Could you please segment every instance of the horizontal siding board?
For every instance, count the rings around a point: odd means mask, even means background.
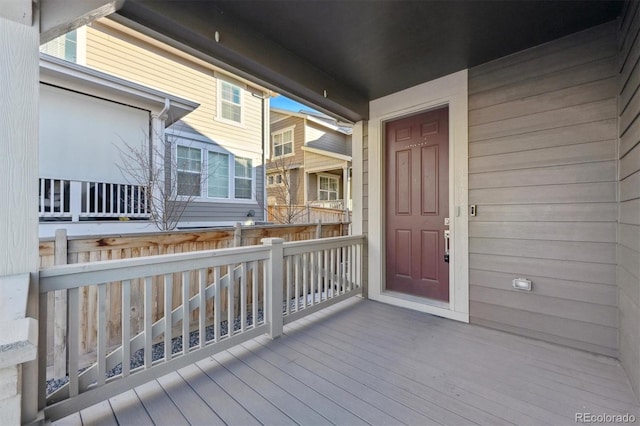
[[[572,165],[551,166],[542,168],[531,168],[505,171],[474,173],[469,176],[469,189],[484,188],[512,187],[551,184],[563,184],[617,181],[617,161],[610,160],[601,162],[572,164]]]
[[[525,276],[535,274],[539,276],[564,280],[579,281],[597,284],[615,285],[615,265],[601,264],[597,264],[586,262],[580,262],[546,259],[526,258],[522,257],[475,254],[471,253],[469,257],[469,268],[500,272],[507,272]]]
[[[244,222],[247,218],[247,214],[250,210],[254,210],[255,214],[254,220],[262,220],[263,214],[262,210],[257,203],[236,204],[232,203],[214,203],[192,202],[185,210],[181,220],[184,221],[239,221]]]
[[[548,148],[602,141],[610,139],[617,133],[617,119],[611,118],[606,120],[591,122],[558,128],[549,129],[518,135],[509,135],[498,138],[470,143],[469,154],[471,158],[476,157]]]
[[[475,222],[580,222],[608,222],[615,221],[618,216],[618,207],[617,203],[583,203],[579,204],[544,204],[538,205],[534,204],[512,205],[485,205],[479,204],[477,207],[477,216],[469,218],[473,228]]]
[[[589,30],[521,52],[475,68],[469,83],[469,92],[472,93],[506,85],[518,81],[586,63],[610,56],[610,52],[616,51],[615,28],[614,24],[606,24],[593,30]]]
[[[622,111],[620,118],[619,128],[621,133],[624,133],[633,122],[635,120],[640,116],[640,90],[636,90],[631,97],[628,102],[628,103],[620,106],[620,111]],[[622,93],[627,93],[626,91]]]
[[[582,64],[538,77],[474,94],[469,96],[469,111],[474,110],[523,98],[564,89],[573,86],[608,78],[616,74],[617,57],[613,55],[604,59],[597,60],[587,66]]]
[[[636,252],[640,252],[640,226],[633,225],[629,225],[622,223],[619,226],[619,243],[624,246],[636,251]],[[640,263],[640,257],[637,262]]]
[[[628,224],[633,225],[640,226],[640,200],[636,199],[637,200],[626,201],[620,203],[620,211],[619,222],[622,224]]]
[[[633,174],[628,176],[620,181],[620,201],[627,201],[636,199],[640,198],[640,170]]]
[[[470,323],[497,329],[511,333],[600,354],[611,357],[617,357],[617,328],[604,327],[592,324],[541,315],[531,312],[506,308],[495,305],[486,304],[479,302],[470,302],[470,311],[475,313],[470,316]],[[504,320],[514,318],[508,322]]]
[[[617,307],[618,290],[616,286],[590,283],[566,280],[560,280],[553,278],[542,277],[535,275],[528,275],[527,278],[533,281],[535,287],[534,291],[537,295],[562,299],[575,300],[589,303],[593,303],[613,307]],[[471,286],[479,286],[504,290],[512,290],[512,280],[518,276],[511,273],[470,269],[469,281]]]
[[[622,91],[621,91],[618,103],[621,111],[623,111],[631,105],[635,92],[640,84],[640,61],[633,64],[630,62],[626,65],[634,68],[630,71],[630,75],[624,86]]]
[[[613,306],[608,306],[577,301],[543,296],[532,293],[525,293],[514,289],[508,290],[501,290],[476,286],[470,286],[470,296],[474,301],[498,305],[513,309],[526,310],[533,310],[538,313],[565,319],[592,323],[613,328],[617,327],[617,308]]]
[[[625,155],[640,143],[640,116],[627,128],[625,132],[621,134],[620,141],[619,150],[619,154],[621,157]]]
[[[632,301],[635,306],[640,306],[640,287],[638,284],[639,277],[634,276],[626,267],[620,266],[617,269],[617,282],[620,294],[619,297],[628,297]]]
[[[559,241],[598,242],[616,243],[616,224],[612,222],[494,222],[473,222],[469,228],[469,237],[528,239],[536,240]]]
[[[633,148],[621,157],[620,162],[620,179],[623,179],[639,170],[638,169],[640,164],[640,144],[636,144]]]
[[[616,139],[575,145],[552,147],[535,150],[471,158],[469,162],[469,174],[473,173],[528,168],[574,164],[612,160],[616,159]]]
[[[599,263],[616,264],[616,245],[612,243],[591,243],[579,242],[527,240],[483,238],[469,238],[469,252],[475,254],[485,254],[522,257]]]
[[[627,247],[623,244],[619,244],[618,251],[619,265],[632,275],[636,280],[640,281],[640,253],[637,251]]]
[[[614,182],[597,182],[591,183],[533,186],[501,188],[475,189],[469,191],[469,202],[473,204],[504,204],[543,203],[547,204],[556,203],[581,203],[604,202],[616,202],[616,190],[617,184]]]
[[[473,126],[537,113],[569,107],[610,98],[612,93],[616,90],[617,79],[612,76],[605,79],[574,86],[537,95],[524,97],[507,102],[483,108],[474,112],[469,118],[469,125]]]
[[[469,138],[471,142],[476,141],[490,139],[509,135],[527,133],[547,129],[562,127],[569,125],[584,123],[616,117],[616,105],[615,98],[611,98],[599,101],[587,103],[549,111],[542,112],[521,117],[511,118],[499,121],[469,127]]]

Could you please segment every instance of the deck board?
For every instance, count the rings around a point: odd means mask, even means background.
[[[283,336],[274,340],[262,336],[189,366],[54,423],[62,425],[89,424],[225,424],[229,425],[286,424],[320,425],[324,424],[503,425],[573,424],[577,412],[640,415],[640,409],[623,370],[617,360],[473,325],[465,324],[357,298],[353,298],[287,325]]]

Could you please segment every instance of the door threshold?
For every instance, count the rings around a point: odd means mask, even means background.
[[[385,291],[378,294],[373,294],[369,293],[369,299],[392,305],[406,308],[446,318],[468,323],[469,321],[469,313],[457,312],[451,309],[451,304],[447,302],[424,298],[393,291]]]

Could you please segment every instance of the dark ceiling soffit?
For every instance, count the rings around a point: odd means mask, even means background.
[[[221,13],[212,7],[209,14],[193,13],[182,2],[162,2],[126,0],[124,7],[116,14],[126,19],[113,18],[127,25],[127,19],[138,24],[137,30],[149,29],[167,37],[164,41],[174,40],[205,55],[197,55],[209,62],[299,101],[310,103],[319,110],[333,116],[354,122],[369,118],[369,103],[368,99],[315,67],[237,21]],[[215,41],[215,31],[219,33],[219,42]]]

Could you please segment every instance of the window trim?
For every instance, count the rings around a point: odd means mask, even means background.
[[[216,120],[224,123],[242,127],[244,126],[245,118],[244,116],[245,112],[245,103],[244,99],[245,91],[245,87],[223,78],[217,76],[217,105]],[[222,88],[223,84],[227,84],[240,90],[240,121],[238,122],[231,119],[226,118],[222,116],[222,106],[223,102],[230,102],[228,101],[223,101],[222,96]]]
[[[333,201],[340,200],[340,176],[337,175],[327,174],[326,173],[322,174],[318,173],[317,176],[317,193],[316,197],[318,201]],[[334,200],[329,199],[323,200],[320,197],[320,191],[329,192],[335,192],[332,191],[321,189],[321,178],[333,179],[337,182],[336,196],[337,198]]]
[[[178,179],[179,173],[186,173],[196,175],[200,175],[200,187],[199,194],[193,196],[181,194],[178,193],[179,183],[180,182],[176,182],[175,190],[176,192],[175,196],[183,199],[198,198],[202,197],[203,185],[203,168],[204,164],[203,157],[203,149],[196,147],[178,144],[176,144],[175,153],[176,179]],[[200,154],[200,171],[196,172],[191,170],[182,169],[179,167],[178,150],[180,146],[189,150],[198,150]],[[191,160],[189,157],[187,160]]]
[[[271,148],[270,157],[272,160],[290,157],[295,155],[295,125],[271,132]],[[291,153],[278,156],[275,155],[275,147],[274,136],[278,135],[282,135],[291,130]]]
[[[234,156],[233,157],[233,172],[234,170],[233,179],[233,190],[234,200],[242,200],[244,201],[255,200],[255,185],[256,175],[254,165],[255,160],[249,157]],[[235,181],[237,179],[251,180],[251,193],[250,198],[237,198],[235,193],[236,188]],[[235,172],[237,172],[235,168],[237,159],[242,159],[249,160],[250,164],[250,177],[238,177]]]

